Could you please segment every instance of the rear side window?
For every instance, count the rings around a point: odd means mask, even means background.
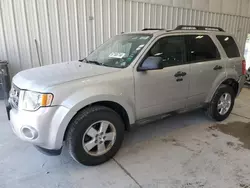
[[[217,36],[217,38],[223,47],[226,53],[229,58],[240,57],[239,49],[238,48],[234,40],[231,36]]]
[[[187,50],[187,61],[190,62],[195,62],[208,61],[220,59],[220,55],[216,46],[212,40],[208,35],[187,35],[186,37],[185,35]]]

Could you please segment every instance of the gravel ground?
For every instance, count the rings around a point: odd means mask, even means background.
[[[250,111],[250,89],[244,89],[236,102],[233,112],[227,120],[219,124],[210,120],[199,110],[183,114],[136,128],[125,135],[125,140],[121,149],[113,159],[102,165],[94,167],[88,167],[79,165],[71,159],[65,147],[61,156],[51,157],[40,154],[34,147],[29,144],[19,140],[12,132],[5,115],[3,103],[0,103],[0,188],[30,188],[37,187],[88,188],[109,187],[120,188],[124,187],[129,188],[143,187],[148,188],[210,188],[214,187],[237,188],[250,188]]]

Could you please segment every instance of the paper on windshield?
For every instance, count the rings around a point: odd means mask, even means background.
[[[114,58],[122,58],[127,54],[123,53],[117,52],[112,52],[109,56],[109,57]]]

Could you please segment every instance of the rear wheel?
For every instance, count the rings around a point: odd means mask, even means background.
[[[103,163],[113,157],[119,149],[122,143],[124,135],[124,124],[121,119],[119,115],[111,109],[103,106],[93,106],[85,109],[79,112],[74,118],[70,124],[66,137],[66,144],[72,157],[78,162],[85,165],[97,165]]]
[[[228,85],[221,85],[217,90],[213,97],[213,98],[208,107],[206,110],[207,115],[213,119],[218,121],[222,121],[226,119],[228,117],[232,110],[234,105],[235,97],[235,93],[232,87]]]

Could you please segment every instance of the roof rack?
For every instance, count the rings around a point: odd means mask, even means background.
[[[142,30],[142,31],[153,30],[166,30],[162,28],[145,28],[143,29]]]
[[[176,27],[175,30],[195,30],[193,29],[200,30],[214,30],[224,32],[224,31],[223,29],[219,27],[205,26],[188,25],[187,25],[180,25]]]

